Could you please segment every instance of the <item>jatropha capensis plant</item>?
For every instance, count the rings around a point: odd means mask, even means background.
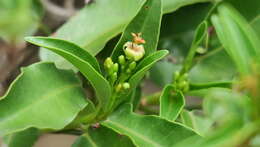
[[[222,147],[253,147],[260,146],[260,82],[259,61],[260,57],[259,20],[260,0],[184,0],[97,0],[89,3],[57,30],[52,37],[31,36],[23,38],[33,48],[40,46],[39,55],[42,61],[21,68],[21,72],[11,84],[5,94],[0,100],[0,135],[4,143],[10,147],[31,147],[44,134],[65,134],[76,135],[77,139],[72,143],[72,147]],[[19,33],[19,37],[13,33],[2,38],[8,39],[14,35],[13,43],[26,32],[30,32],[27,26]],[[9,14],[1,10],[5,3],[0,3],[0,17]],[[10,28],[5,25],[5,31],[0,31],[0,36]],[[30,12],[24,3],[24,9],[28,10],[24,15]],[[0,19],[0,27],[4,25]]]

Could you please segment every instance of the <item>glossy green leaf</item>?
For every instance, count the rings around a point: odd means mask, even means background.
[[[260,9],[259,4],[260,6],[260,1],[256,0],[246,0],[248,1],[240,0],[226,0],[229,2],[243,15],[254,29],[256,32],[259,38],[260,38]]]
[[[161,51],[157,51],[146,57],[140,62],[136,68],[136,72],[129,80],[129,82],[132,88],[135,88],[138,84],[145,74],[152,66],[154,64],[158,61],[164,57],[168,54],[168,51],[166,50],[159,50]]]
[[[78,14],[73,17],[66,23],[61,27],[58,30],[55,34],[55,37],[67,40],[74,42],[78,45],[87,50],[90,54],[95,55],[101,51],[105,45],[107,41],[114,37],[124,30],[125,26],[134,18],[145,2],[145,0],[100,0],[94,2],[89,5],[86,5]],[[45,50],[41,50],[40,55],[42,60],[53,61],[63,68],[72,68],[70,64],[68,64],[65,60],[54,54],[50,52]]]
[[[181,7],[186,6],[184,5],[189,5],[197,3],[207,2],[211,2],[213,0],[163,0],[163,12],[166,13],[172,12],[175,11]]]
[[[26,41],[39,46],[43,47],[52,51],[58,54],[59,54],[71,62],[72,62],[75,60],[81,60],[86,63],[82,63],[83,65],[77,67],[80,69],[85,64],[89,64],[93,67],[94,67],[96,71],[100,72],[100,69],[98,61],[91,55],[86,51],[77,45],[67,41],[59,39],[47,37],[25,37],[25,39]],[[77,58],[75,59],[69,59],[71,58]]]
[[[194,35],[193,41],[191,45],[190,49],[186,58],[185,59],[184,64],[183,62],[183,67],[182,72],[186,72],[189,71],[192,66],[192,63],[197,50],[197,49],[202,42],[205,38],[207,34],[207,32],[208,26],[206,21],[203,21],[197,28]]]
[[[110,129],[102,126],[98,128],[89,128],[87,132],[78,138],[72,146],[73,147],[108,147],[106,146],[113,147],[120,147],[118,146],[127,147],[134,147],[133,143],[131,141],[128,137],[118,134]]]
[[[185,99],[181,91],[174,91],[176,90],[174,86],[172,85],[167,85],[163,90],[163,91],[160,97],[160,117],[164,118],[170,121],[175,121],[177,117],[178,117],[182,110],[185,104]]]
[[[126,105],[122,105],[119,109],[110,116],[102,124],[114,130],[119,133],[127,136],[133,141],[136,146],[141,147],[172,147],[177,143],[191,137],[195,137],[200,138],[196,133],[180,124],[171,122],[156,116],[144,116],[132,113],[131,110],[131,105],[127,104]]]
[[[56,37],[74,42],[82,47],[87,50],[90,54],[95,55],[101,51],[106,43],[108,41],[123,31],[130,21],[134,18],[145,2],[145,0],[100,0],[97,2],[91,3],[90,5],[86,5],[78,14],[73,17],[66,23],[55,33],[55,37]],[[62,58],[48,51],[44,50],[40,50],[40,56],[42,60],[55,61],[56,65],[59,67],[67,69],[73,69],[73,66],[67,62]],[[167,12],[174,11],[178,8],[187,5],[195,3],[202,1],[203,0],[187,0],[180,2],[173,2],[170,0],[164,0],[163,7],[167,7]],[[108,17],[104,19],[104,16],[107,16],[109,13],[109,20]],[[149,25],[153,25],[154,22]],[[157,13],[153,15],[158,15]]]
[[[148,0],[143,6],[136,17],[134,18],[126,28],[123,33],[118,43],[113,51],[112,55],[112,59],[115,60],[122,54],[124,54],[123,50],[123,46],[127,41],[131,41],[133,37],[130,33],[142,33],[142,37],[146,42],[144,45],[145,50],[145,54],[146,56],[152,53],[157,49],[157,45],[159,38],[160,27],[161,23],[162,13],[161,0]]]
[[[91,100],[87,99],[86,99],[88,103],[88,104],[83,110],[79,112],[77,116],[73,121],[68,127],[69,128],[77,127],[82,124],[88,124],[92,123],[95,118],[96,117],[98,112],[95,106]]]
[[[12,134],[4,137],[4,144],[9,147],[33,147],[34,144],[37,140],[40,134],[38,130],[35,128],[30,128],[28,129],[27,129],[23,131]]]
[[[238,12],[233,8],[229,5],[225,4],[221,4],[218,9],[218,15],[213,15],[211,18],[212,22],[214,25],[216,29],[217,34],[221,42],[228,53],[234,61],[240,73],[243,75],[250,73],[251,67],[252,66],[250,66],[255,58],[259,56],[259,52],[258,50],[260,46],[259,39],[250,26]]]
[[[99,65],[96,59],[86,51],[74,44],[63,40],[50,38],[46,37],[26,37],[26,41],[36,45],[41,46],[54,52],[60,55],[66,59],[79,69],[80,72],[89,80],[91,84],[94,88],[97,96],[100,100],[101,103],[105,103],[108,101],[111,94],[111,88],[107,80],[101,75]]]
[[[23,130],[32,127],[43,129],[47,128],[54,129],[62,129],[72,121],[76,116],[87,104],[84,98],[85,98],[84,92],[81,87],[81,83],[72,71],[59,70],[51,63],[38,63],[22,69],[22,72],[12,84],[6,94],[2,98],[0,102],[0,136]]]

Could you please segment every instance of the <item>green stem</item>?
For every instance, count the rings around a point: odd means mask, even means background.
[[[191,83],[190,86],[190,91],[194,90],[198,90],[210,88],[215,87],[230,88],[232,87],[233,82],[212,82],[210,83],[205,83],[195,84]]]

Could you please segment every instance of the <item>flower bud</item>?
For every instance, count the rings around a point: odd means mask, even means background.
[[[122,65],[124,65],[126,61],[125,62],[125,58],[124,55],[120,55],[118,58],[119,63]]]
[[[127,74],[130,74],[131,72],[132,71],[128,68],[126,71]]]
[[[116,72],[114,72],[111,76],[111,82],[112,84],[116,81],[118,76]]]
[[[183,89],[188,86],[188,83],[185,81],[183,81],[179,83],[179,88]]]
[[[130,84],[127,82],[126,82],[122,84],[122,86],[124,89],[125,90],[130,88]]]
[[[113,66],[113,62],[111,58],[109,57],[107,58],[106,59],[104,63],[105,68],[109,69],[110,68]]]
[[[120,82],[116,87],[115,89],[117,93],[118,92],[122,89],[122,84]]]
[[[132,42],[127,42],[126,44],[125,42],[124,48],[124,52],[127,58],[132,59],[135,61],[138,61],[139,60],[144,56],[145,52],[143,45],[139,45]]]
[[[136,66],[136,62],[134,61],[129,64],[129,68],[130,70],[134,70]]]
[[[118,67],[119,67],[118,63],[114,63],[116,64],[113,64],[113,72],[117,72],[118,71]]]
[[[180,73],[181,72],[178,71],[174,72],[174,78],[175,80],[179,79],[180,75]]]

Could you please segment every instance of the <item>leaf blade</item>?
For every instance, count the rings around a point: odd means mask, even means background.
[[[110,97],[111,93],[111,88],[108,82],[100,73],[100,68],[98,63],[96,59],[86,51],[70,42],[58,39],[56,39],[45,37],[26,37],[26,41],[27,41],[33,44],[44,47],[62,56],[70,62],[76,67],[77,67],[82,74],[88,79],[93,87],[94,87],[96,94],[100,101],[100,103],[107,103]]]
[[[123,54],[123,46],[127,41],[131,41],[132,37],[131,33],[142,33],[142,37],[146,42],[144,45],[145,51],[145,55],[148,55],[152,53],[156,50],[158,41],[159,39],[159,34],[162,15],[162,13],[161,0],[149,0],[144,4],[142,8],[134,19],[128,24],[121,37],[115,48],[112,53],[112,59],[114,60],[118,59],[116,58],[122,54]]]
[[[105,147],[109,145],[111,147],[116,147],[120,146],[127,147],[134,147],[134,146],[130,139],[125,136],[122,136],[118,134],[112,130],[108,128],[101,126],[98,128],[89,128],[88,131],[77,139],[72,146],[73,147],[84,147],[88,146],[93,147]]]
[[[2,98],[0,102],[0,114],[1,118],[0,125],[0,136],[19,131],[32,127],[41,128],[61,129],[70,123],[76,116],[87,104],[87,103],[84,99],[85,96],[83,90],[79,81],[71,71],[57,70],[53,63],[38,63],[23,69],[22,72],[12,84],[9,89],[7,93]],[[52,110],[52,113],[49,113],[49,110]],[[33,92],[30,90],[33,89]]]
[[[167,85],[163,90],[163,91],[160,97],[160,117],[164,118],[170,121],[172,121],[174,122],[181,112],[184,107],[185,103],[185,100],[183,95],[182,92],[178,91],[175,91],[175,90],[174,86],[170,85]]]
[[[135,88],[140,80],[142,79],[145,74],[153,65],[154,64],[158,61],[164,57],[168,54],[168,51],[166,50],[161,50],[156,52],[155,52],[148,56],[140,62],[136,68],[136,72],[137,71],[129,80],[129,82],[132,88]]]
[[[112,129],[122,134],[129,136],[135,144],[135,145],[140,146],[147,146],[158,147],[162,146],[165,147],[172,146],[179,141],[187,139],[187,138],[197,136],[198,138],[197,134],[190,130],[179,124],[170,122],[155,116],[143,116],[135,114],[131,112],[131,105],[127,104],[122,106],[113,114],[106,120],[102,123],[103,125]],[[174,133],[178,133],[176,132],[180,133],[178,135],[174,135]],[[145,128],[149,128],[149,130],[147,129]]]

